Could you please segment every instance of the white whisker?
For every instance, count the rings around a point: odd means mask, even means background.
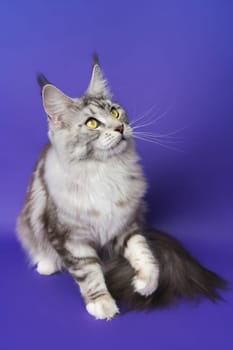
[[[149,138],[154,139],[170,142],[180,142],[184,141],[182,139],[177,137],[177,136],[166,134],[156,134],[148,132],[138,131],[134,131],[133,134],[136,135],[145,137]]]
[[[187,129],[187,126],[186,126],[184,127],[183,127],[179,129],[173,131],[166,134],[157,134],[162,137],[168,137],[166,136],[173,137],[177,137],[173,135],[175,135],[181,132],[186,129]]]
[[[147,136],[149,135],[134,135],[135,138],[137,138],[141,137],[147,140],[155,141],[160,142],[164,144],[168,144],[169,146],[169,144],[174,145],[183,143],[182,142],[182,140],[163,139],[155,137]]]
[[[180,152],[185,153],[183,150],[173,147],[172,147],[169,145],[162,143],[157,140],[148,139],[144,137],[140,136],[137,136],[136,134],[135,138],[140,140],[149,142],[160,145],[161,146],[168,149],[173,150]]]
[[[153,104],[142,116],[138,117],[130,123],[132,127],[133,125],[137,126],[135,125],[141,120],[145,119],[156,107],[157,110],[158,106],[157,104]],[[148,121],[153,117],[152,115],[151,117],[149,117]]]
[[[150,122],[144,123],[146,124],[137,125],[131,128],[133,129],[133,130],[147,126],[154,124],[161,119],[170,112],[170,111],[173,106],[170,106],[166,111],[161,114],[155,119]]]

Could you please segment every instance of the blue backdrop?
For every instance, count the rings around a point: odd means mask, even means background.
[[[97,51],[105,74],[108,78],[115,98],[127,108],[130,121],[141,115],[153,105],[157,105],[151,116],[157,118],[164,112],[163,117],[144,129],[156,133],[168,133],[180,130],[176,135],[174,147],[180,151],[140,141],[137,146],[150,187],[147,197],[149,205],[148,222],[152,225],[167,231],[180,239],[203,264],[231,280],[233,268],[233,162],[232,158],[233,136],[233,1],[222,0],[91,1],[87,0],[25,1],[2,0],[0,6],[0,37],[1,59],[0,108],[1,135],[0,140],[1,187],[0,256],[1,285],[0,290],[0,350],[63,349],[69,348],[88,349],[172,349],[233,349],[232,323],[233,319],[233,304],[232,291],[223,294],[227,302],[214,305],[206,301],[197,307],[183,302],[177,307],[163,311],[155,311],[148,314],[134,312],[118,316],[112,322],[94,321],[85,310],[78,289],[68,275],[62,274],[43,278],[27,267],[27,261],[15,237],[15,221],[23,200],[29,177],[39,151],[47,139],[46,120],[35,78],[36,72],[41,71],[55,84],[70,96],[80,96],[87,86],[90,75],[92,51]]]

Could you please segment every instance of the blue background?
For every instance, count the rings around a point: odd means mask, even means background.
[[[0,197],[1,218],[0,223],[0,268],[1,276],[0,299],[0,350],[72,349],[120,349],[233,349],[233,300],[231,291],[224,293],[226,302],[215,305],[205,300],[197,307],[190,303],[181,302],[178,306],[167,310],[144,313],[133,312],[121,315],[110,322],[96,321],[86,312],[77,287],[68,275],[64,273],[49,277],[40,276],[28,267],[26,258],[15,237],[15,221],[23,200],[29,177],[39,151],[47,140],[46,121],[35,79],[36,72],[41,71],[56,85],[71,96],[80,96],[87,87],[91,66],[91,55],[94,50],[98,52],[104,72],[108,78],[116,99],[127,108],[131,121],[155,103],[159,105],[154,118],[172,106],[168,114],[144,130],[156,133],[168,133],[181,128],[175,146],[184,152],[167,149],[155,144],[138,141],[137,146],[150,187],[147,197],[149,206],[148,223],[171,233],[182,241],[202,263],[232,281],[233,259],[233,167],[232,153],[233,141],[233,1],[218,0],[92,1],[82,0],[58,1],[10,1],[2,0],[0,6],[0,38],[1,60],[0,103],[0,162],[1,166]],[[178,144],[179,136],[183,141]]]

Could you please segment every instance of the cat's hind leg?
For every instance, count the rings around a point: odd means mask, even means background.
[[[44,179],[44,166],[45,158],[48,147],[46,147],[42,153],[32,174],[31,179],[23,207],[17,221],[17,226],[16,228],[18,235],[23,247],[28,253],[32,265],[36,265],[38,273],[45,275],[49,275],[58,271],[61,270],[62,264],[60,257],[49,241],[46,222],[46,217],[48,194]]]
[[[36,269],[39,274],[44,275],[50,275],[55,273],[61,270],[62,268],[62,263],[61,259],[58,255],[56,251],[51,247],[49,247],[49,251],[47,248],[47,251],[42,253],[42,254],[37,257],[37,267]]]
[[[23,210],[17,221],[17,233],[23,247],[28,253],[31,264],[36,266],[37,272],[42,275],[50,275],[59,271],[62,269],[62,261],[60,257],[50,243],[46,237],[46,233],[41,230],[39,236],[34,233],[33,228],[29,219]]]

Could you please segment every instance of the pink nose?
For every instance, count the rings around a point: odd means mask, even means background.
[[[121,133],[122,135],[124,130],[124,125],[123,124],[121,125],[114,130],[117,131]]]

